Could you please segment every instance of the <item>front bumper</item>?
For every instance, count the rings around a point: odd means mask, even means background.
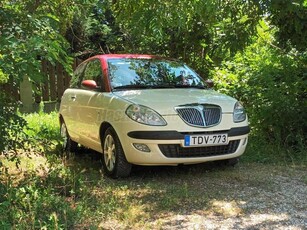
[[[127,134],[131,138],[137,139],[156,140],[171,140],[184,139],[184,136],[188,134],[190,135],[195,134],[210,134],[227,133],[229,137],[245,135],[249,133],[250,131],[250,127],[248,126],[242,126],[244,127],[240,127],[232,128],[228,130],[217,131],[201,132],[192,132],[184,133],[176,131],[132,131]]]
[[[248,140],[248,134],[250,130],[249,126],[230,128],[229,130],[202,132],[188,132],[166,131],[134,131],[128,132],[128,138],[126,138],[122,144],[128,161],[131,163],[141,165],[167,165],[190,164],[202,163],[202,162],[219,160],[228,159],[240,156],[244,153]],[[184,147],[184,135],[201,134],[218,134],[220,133],[227,133],[229,141],[227,145],[208,146],[194,147]],[[145,144],[150,150],[150,152],[146,152],[140,151],[132,145],[135,144]]]

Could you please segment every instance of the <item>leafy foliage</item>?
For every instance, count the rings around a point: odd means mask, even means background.
[[[269,17],[271,24],[277,27],[278,29],[276,36],[278,40],[281,47],[285,48],[289,47],[289,44],[293,46],[300,51],[306,50],[307,44],[307,0],[296,0],[292,1],[284,0],[269,0],[266,4],[267,9],[269,12]]]
[[[307,119],[305,111],[307,107],[306,100],[306,93],[307,83],[306,79],[307,65],[306,52],[300,53],[294,50],[285,53],[268,43],[268,38],[264,40],[260,38],[254,44],[246,48],[244,52],[237,54],[232,61],[225,61],[222,67],[214,73],[214,78],[220,90],[236,97],[243,101],[247,109],[254,132],[270,141],[278,141],[290,146],[306,143],[306,139],[305,134],[307,130]]]
[[[17,107],[17,103],[12,101],[8,98],[2,93],[0,93],[0,135],[1,139],[0,146],[0,157],[3,153],[6,154],[10,151],[16,152],[19,149],[24,149],[24,145],[28,138],[27,134],[23,130],[27,127],[27,123],[25,119],[16,113]]]
[[[86,6],[81,9],[79,7],[79,12],[75,12],[72,25],[69,30],[67,30],[65,35],[66,39],[70,42],[72,52],[77,56],[82,58],[86,58],[95,54],[102,53],[107,53],[118,52],[123,49],[123,38],[122,33],[116,23],[116,20],[113,14],[110,1],[96,0],[90,0]]]
[[[69,23],[70,13],[73,9],[67,1],[38,1],[34,2],[28,0],[16,2],[5,0],[1,2],[0,15],[0,27],[1,31],[0,36],[0,77],[3,78],[3,75],[11,75],[15,81],[20,81],[25,75],[29,76],[31,80],[37,81],[41,81],[42,77],[40,73],[41,68],[40,63],[40,59],[46,59],[53,63],[60,62],[65,67],[67,71],[71,71],[71,60],[67,54],[68,44],[59,31],[66,30],[65,26]]]
[[[1,198],[0,210],[2,214],[0,218],[0,227],[4,229],[16,228],[19,229],[43,229],[41,228],[50,229],[68,229],[77,219],[75,214],[74,216],[74,211],[65,200],[64,197],[58,196],[52,192],[52,187],[46,183],[42,183],[39,178],[30,177],[18,186],[14,186],[11,181],[5,186],[0,182],[0,192]],[[47,177],[53,177],[52,175]]]
[[[19,83],[25,76],[29,77],[31,81],[39,82],[43,81],[43,76],[41,73],[41,59],[46,59],[53,63],[59,62],[65,67],[66,71],[71,72],[71,59],[67,52],[68,48],[68,44],[60,32],[66,30],[70,22],[75,5],[70,3],[70,1],[62,0],[53,1],[49,0],[45,1],[32,1],[28,0],[18,1],[3,0],[0,4],[0,84],[5,83],[10,78],[15,86],[18,87]],[[25,144],[19,138],[27,139],[23,130],[26,126],[26,122],[16,112],[17,104],[6,99],[1,94],[1,115],[0,117],[1,121],[0,152],[4,150],[13,150],[22,148]]]
[[[243,101],[248,112],[252,128],[252,133],[247,152],[243,157],[246,161],[274,162],[291,158],[306,163],[307,103],[306,96],[307,82],[307,43],[306,0],[256,0],[252,1],[176,0],[128,0],[105,1],[101,0],[35,0],[24,0],[20,1],[2,0],[0,4],[0,84],[4,83],[11,77],[16,85],[25,75],[33,81],[42,81],[40,59],[47,59],[52,63],[61,62],[69,73],[71,71],[71,53],[85,57],[98,53],[128,52],[160,54],[180,59],[191,65],[206,77],[212,76],[218,89]],[[44,167],[25,175],[17,182],[2,164],[3,160],[21,159],[17,151],[38,151],[48,153],[52,149],[56,153],[60,142],[57,114],[32,114],[24,117],[18,113],[18,104],[0,93],[0,214],[0,229],[26,229],[30,228],[57,229],[84,228],[78,221],[98,222],[94,214],[102,215],[103,220],[113,214],[128,222],[149,219],[143,212],[156,210],[174,211],[181,200],[182,205],[190,204],[188,185],[174,186],[161,191],[162,184],[158,184],[156,188],[150,184],[144,186],[145,195],[149,200],[140,200],[139,183],[132,180],[131,189],[124,184],[101,181],[101,175],[96,175],[99,169],[88,172],[91,178],[81,178],[83,174],[93,162],[79,168],[77,173],[69,168],[65,158],[60,158],[57,154],[46,154],[48,159]],[[197,202],[202,210],[207,203],[208,193],[197,194]],[[89,191],[88,184],[95,182]],[[160,199],[164,191],[168,195]],[[179,178],[189,175],[184,172]],[[196,184],[191,180],[191,188]],[[211,194],[220,193],[220,189]]]
[[[66,168],[61,158],[54,155],[47,156],[47,161],[39,167],[34,167],[33,172],[27,164],[27,173],[22,175],[17,184],[14,178],[14,173],[9,172],[9,168],[5,165],[0,165],[0,213],[0,229],[7,229],[14,228],[21,229],[35,229],[39,228],[54,229],[67,229],[78,220],[78,209],[73,209],[66,201],[67,197],[73,197],[78,194],[81,187],[81,182],[79,178],[74,176],[70,169]],[[18,167],[21,168],[22,159],[32,159],[40,156],[40,160],[45,159],[38,154],[47,153],[50,151],[56,152],[60,141],[59,125],[56,112],[49,114],[30,114],[25,116],[17,115],[6,110],[4,111],[5,117],[0,116],[1,120],[1,130],[13,136],[5,137],[8,142],[1,143],[1,147],[11,151],[16,148],[19,154],[9,154],[4,157],[0,155],[2,161],[6,161],[9,166],[12,163],[19,162]],[[25,153],[25,146],[29,146],[29,153]],[[7,127],[3,130],[2,124]],[[14,156],[13,160],[10,156]]]
[[[243,48],[249,43],[250,36],[255,33],[255,27],[259,19],[258,8],[254,1],[212,1],[158,1],[144,0],[142,1],[116,1],[113,7],[117,20],[125,36],[128,50],[132,52],[148,52],[162,54],[173,57],[182,59],[195,67],[201,72],[206,73],[205,67],[207,71],[226,57]]]

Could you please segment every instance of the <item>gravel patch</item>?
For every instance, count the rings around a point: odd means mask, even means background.
[[[244,165],[230,171],[225,177],[224,172],[218,173],[214,176],[210,175],[211,179],[210,185],[204,176],[195,180],[199,183],[199,188],[205,188],[204,192],[219,186],[223,192],[218,198],[210,197],[209,207],[202,209],[192,209],[183,213],[165,213],[164,219],[160,218],[151,222],[148,226],[159,229],[261,229],[277,229],[300,230],[307,229],[307,173],[306,169],[296,169],[285,167],[250,165]]]

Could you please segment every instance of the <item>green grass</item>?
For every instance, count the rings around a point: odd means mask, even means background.
[[[39,154],[31,154],[30,158],[23,154],[18,155],[21,162],[18,169],[13,162],[8,161],[2,157],[2,162],[7,168],[1,167],[0,200],[0,229],[35,229],[39,228],[54,229],[110,229],[114,228],[119,229],[142,229],[163,228],[164,219],[172,215],[179,215],[187,213],[201,213],[205,215],[214,214],[225,217],[241,215],[250,211],[241,207],[238,198],[238,192],[247,187],[270,190],[273,185],[271,177],[281,167],[288,169],[286,173],[290,173],[293,166],[302,167],[305,171],[306,163],[298,160],[307,157],[301,152],[291,152],[275,145],[266,145],[257,138],[252,136],[246,153],[242,158],[242,162],[236,168],[218,167],[212,163],[191,166],[171,167],[135,167],[130,178],[114,180],[104,176],[101,170],[100,154],[83,149],[67,158],[60,154],[60,142],[58,118],[57,113],[45,114],[28,114],[25,117],[29,124],[28,134],[37,139],[37,147],[43,151]],[[287,154],[298,155],[287,160]],[[306,184],[306,177],[302,179]]]
[[[27,129],[26,133],[33,137],[39,138],[43,140],[45,140],[52,143],[58,143],[61,139],[60,135],[60,131],[58,113],[56,112],[52,112],[48,114],[46,113],[35,113],[29,114],[24,116],[26,120],[28,123],[29,129]]]
[[[307,165],[307,147],[303,144],[297,144],[293,146],[288,146],[284,145],[281,141],[268,141],[252,133],[249,137],[249,142],[245,153],[242,155],[241,160],[244,162],[255,162],[267,164],[275,164],[291,166],[302,166]]]

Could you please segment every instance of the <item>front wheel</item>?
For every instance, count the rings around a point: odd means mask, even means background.
[[[216,164],[219,166],[228,166],[233,167],[238,164],[240,159],[239,157],[234,157],[236,158],[231,158],[229,159],[216,161]]]
[[[112,127],[109,127],[106,131],[104,135],[102,144],[103,152],[103,157],[102,161],[104,170],[107,175],[113,177],[111,178],[125,177],[129,176],[131,171],[132,165],[128,162],[127,161],[122,147],[119,139],[115,131]]]
[[[226,163],[228,167],[229,166],[232,166],[233,167],[239,163],[240,158],[239,157],[235,157],[237,158],[228,159]]]

